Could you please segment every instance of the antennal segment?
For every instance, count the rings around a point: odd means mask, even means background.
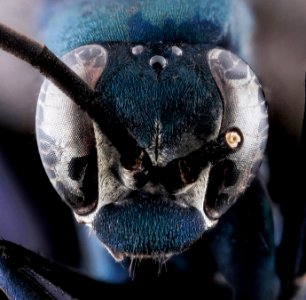
[[[88,101],[94,97],[96,97],[96,93],[76,74],[45,46],[23,35],[0,23],[0,47],[4,50],[27,62],[37,69],[50,80],[79,105],[86,110]]]

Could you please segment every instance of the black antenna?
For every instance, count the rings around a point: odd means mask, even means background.
[[[143,149],[139,147],[136,141],[122,124],[116,115],[109,110],[97,92],[90,87],[73,71],[45,46],[23,35],[0,23],[0,48],[27,62],[37,69],[85,111],[97,122],[101,130],[109,139],[121,155],[121,161],[130,168],[133,164],[143,156]],[[146,159],[149,157],[146,154]]]
[[[40,71],[45,76],[49,79],[82,108],[86,108],[88,100],[96,96],[94,91],[76,74],[59,59],[45,46],[18,33],[6,26],[0,23],[0,47],[4,50],[27,62]]]

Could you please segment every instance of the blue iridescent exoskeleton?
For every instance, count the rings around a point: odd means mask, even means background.
[[[241,206],[231,208],[251,184],[260,165],[266,145],[268,128],[266,106],[260,83],[248,64],[228,49],[232,48],[239,52],[240,47],[234,15],[238,11],[229,0],[207,1],[127,1],[79,0],[50,3],[47,22],[44,15],[46,43],[97,95],[92,102],[80,106],[50,81],[46,80],[41,88],[37,108],[36,126],[37,140],[42,161],[51,182],[64,201],[71,207],[78,222],[88,225],[114,257],[120,261],[126,257],[164,259],[186,250],[203,236],[206,231],[217,226],[211,243],[220,269],[243,298],[245,285],[236,282],[235,276],[248,270],[239,264],[233,273],[227,269],[244,246],[230,245],[233,237],[246,224],[264,240],[263,244],[254,237],[254,252],[261,253],[264,246],[271,247],[269,212],[264,196],[259,192],[254,193],[249,202],[253,212],[248,220],[228,217],[241,210]],[[273,294],[273,288],[262,288],[257,299]],[[267,277],[273,273],[271,265],[267,264]],[[105,110],[112,118],[105,120]],[[273,254],[266,256],[269,263]],[[264,223],[252,222],[257,219]]]
[[[58,54],[65,54],[62,59],[86,81],[101,94],[100,100],[91,104],[95,111],[94,116],[89,112],[84,113],[68,99],[64,100],[47,81],[43,86],[38,103],[37,118],[37,138],[43,163],[53,184],[64,200],[74,209],[78,221],[90,225],[105,245],[117,258],[125,256],[148,257],[170,256],[185,249],[201,236],[203,232],[214,225],[220,217],[244,191],[255,175],[264,151],[267,134],[267,117],[265,104],[260,85],[254,74],[247,64],[230,52],[217,47],[225,43],[231,34],[229,17],[231,8],[229,1],[171,1],[167,2],[145,1],[116,1],[109,4],[102,1],[80,1],[76,3],[59,4],[49,25],[56,34],[48,34],[47,42]],[[112,132],[105,134],[101,128],[103,121],[99,114],[99,101],[105,103],[108,109],[114,113],[132,136],[141,150],[141,154],[132,162],[124,158],[131,150],[129,145],[122,152],[111,139]],[[218,149],[223,142],[217,141],[222,134],[227,145],[224,149]],[[59,31],[53,27],[60,23]]]

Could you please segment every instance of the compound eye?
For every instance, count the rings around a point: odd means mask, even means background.
[[[231,149],[240,151],[234,151],[226,156],[225,160],[213,165],[209,180],[207,195],[205,202],[205,210],[210,219],[218,219],[244,192],[256,175],[264,154],[268,136],[268,119],[267,108],[262,88],[260,83],[256,75],[247,63],[233,53],[227,50],[219,48],[215,48],[207,51],[207,61],[213,78],[222,98],[224,110],[223,117],[221,124],[221,132],[226,131],[224,143]]]
[[[97,158],[93,125],[92,121],[88,114],[82,110],[68,97],[49,81],[45,79],[40,92],[37,106],[36,117],[36,134],[39,151],[44,168],[53,186],[64,201],[78,214],[87,214],[93,209],[97,203],[98,191],[97,176]],[[78,48],[68,53],[63,57],[63,61],[85,81],[90,87],[94,88],[104,69],[106,64],[107,56],[106,50],[99,45],[87,45]]]

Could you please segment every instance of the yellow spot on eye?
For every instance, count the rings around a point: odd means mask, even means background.
[[[225,138],[226,142],[230,148],[234,149],[238,147],[242,141],[242,137],[240,133],[234,130],[231,130],[226,133]]]

